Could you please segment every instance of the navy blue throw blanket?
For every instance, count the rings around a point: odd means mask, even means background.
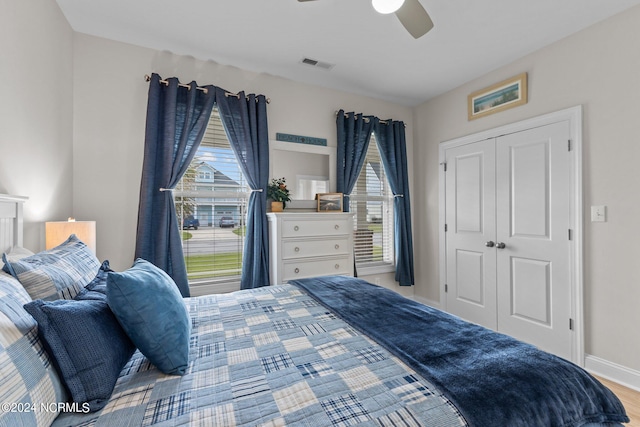
[[[470,323],[438,310],[407,299],[394,292],[355,278],[339,276],[328,276],[291,281],[352,326],[374,339],[440,389],[458,408],[471,426],[478,427],[497,426],[576,427],[588,423],[617,423],[629,421],[623,406],[614,394],[581,368],[563,359],[507,336]]]

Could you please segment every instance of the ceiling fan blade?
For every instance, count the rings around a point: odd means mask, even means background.
[[[398,18],[407,31],[416,39],[424,35],[434,27],[434,24],[429,15],[419,1],[420,0],[405,0],[404,4],[395,13]]]

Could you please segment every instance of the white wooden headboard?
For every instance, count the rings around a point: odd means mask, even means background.
[[[23,203],[29,198],[23,197],[0,194],[0,253],[5,252],[13,246],[23,246]]]

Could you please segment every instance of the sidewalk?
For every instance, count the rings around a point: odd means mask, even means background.
[[[236,239],[240,237],[233,232],[238,228],[224,228],[207,226],[205,227],[201,227],[197,230],[190,229],[188,230],[182,230],[185,232],[189,232],[193,237],[189,240],[193,240],[230,239]]]

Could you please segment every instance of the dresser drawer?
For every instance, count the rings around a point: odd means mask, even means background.
[[[269,225],[270,255],[270,284],[276,284],[285,283],[290,280],[317,276],[336,275],[353,275],[354,265],[353,240],[353,213],[284,212],[280,213],[267,213]]]
[[[343,235],[347,234],[353,231],[349,226],[351,222],[343,217],[333,219],[329,218],[331,214],[317,214],[326,217],[321,220],[303,220],[287,219],[282,221],[282,238],[295,237],[307,237],[320,236]]]
[[[288,261],[284,263],[283,268],[282,282],[295,279],[307,277],[330,275],[341,275],[339,274],[349,275],[353,275],[353,263],[350,257],[339,258],[307,261]]]
[[[342,255],[348,255],[350,250],[349,239],[346,237],[342,238],[334,238],[318,240],[286,240],[282,242],[282,259],[288,259],[323,256]]]

